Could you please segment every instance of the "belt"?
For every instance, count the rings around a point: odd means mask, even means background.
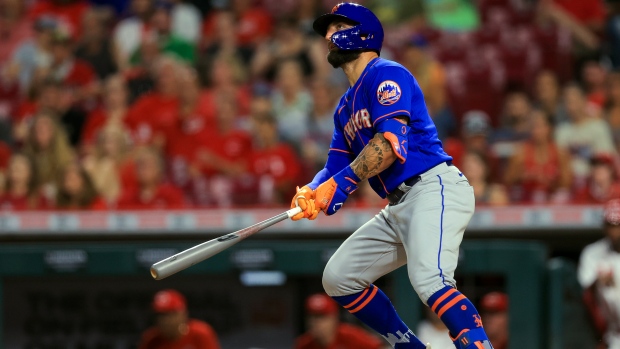
[[[420,175],[409,178],[402,183],[394,190],[385,197],[388,199],[389,205],[396,205],[409,190],[416,184],[421,180],[421,176]],[[453,166],[452,161],[446,161],[446,166]]]

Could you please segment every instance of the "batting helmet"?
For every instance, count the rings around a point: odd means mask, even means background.
[[[340,20],[354,23],[353,27],[334,33],[331,38],[332,43],[342,50],[372,50],[378,53],[381,51],[384,35],[382,26],[375,14],[365,7],[355,3],[340,3],[334,7],[330,13],[319,16],[313,23],[313,30],[322,36],[326,35],[328,27],[333,21]]]

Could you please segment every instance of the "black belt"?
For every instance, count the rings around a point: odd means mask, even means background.
[[[419,175],[413,177],[406,180],[394,190],[386,196],[390,205],[396,205],[402,198],[411,188],[404,190],[400,187],[404,185],[408,187],[412,187],[421,180],[421,176]],[[452,161],[448,161],[445,163],[449,166],[453,166]]]

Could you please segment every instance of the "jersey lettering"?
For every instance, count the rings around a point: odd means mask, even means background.
[[[370,115],[367,109],[361,109],[356,112],[353,117],[349,119],[344,128],[345,133],[347,137],[347,141],[350,145],[356,137],[356,133],[363,128],[371,128],[372,126]]]

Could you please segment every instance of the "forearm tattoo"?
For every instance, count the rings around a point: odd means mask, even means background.
[[[384,138],[383,134],[377,133],[362,150],[355,160],[351,163],[351,167],[355,174],[363,181],[378,174],[387,168],[397,159],[393,151],[390,142]]]

